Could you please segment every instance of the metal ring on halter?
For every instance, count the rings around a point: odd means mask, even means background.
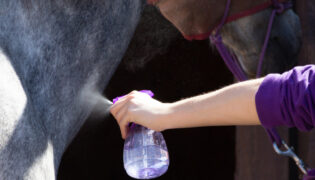
[[[216,34],[209,36],[209,37],[212,43],[217,44],[215,43],[222,42],[222,36],[221,38],[220,34]]]
[[[302,173],[306,175],[307,173],[307,169],[308,169],[304,163],[294,152],[293,148],[291,146],[291,148],[283,141],[282,140],[282,144],[285,149],[286,150],[280,150],[280,149],[277,144],[277,143],[274,142],[273,145],[273,147],[275,151],[278,155],[286,156],[290,157],[294,160],[296,164],[302,172]]]

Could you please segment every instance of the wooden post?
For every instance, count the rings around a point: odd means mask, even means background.
[[[236,165],[235,180],[288,180],[288,158],[278,156],[273,150],[272,145],[265,131],[262,127],[254,126],[247,127],[236,127]],[[279,131],[282,138],[287,139],[288,135],[288,130],[283,129]]]
[[[314,27],[315,19],[315,1],[311,0],[296,0],[296,10],[300,18],[302,29],[302,42],[303,42],[299,57],[299,65],[311,64],[315,64],[315,25]],[[314,151],[315,147],[315,131],[313,131],[306,133],[299,132],[298,153],[303,159],[310,167],[315,168],[315,155]]]

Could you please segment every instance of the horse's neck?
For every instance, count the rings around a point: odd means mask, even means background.
[[[19,162],[31,162],[25,164],[25,171],[42,163],[41,158],[53,153],[53,166],[58,167],[61,156],[65,149],[84,122],[99,98],[96,94],[100,94],[106,85],[123,55],[132,36],[140,15],[141,4],[138,0],[128,1],[119,0],[113,1],[78,1],[75,5],[68,1],[48,1],[42,4],[38,1],[0,1],[1,7],[6,10],[0,17],[0,47],[7,58],[13,66],[23,87],[22,91],[25,95],[27,103],[23,114],[18,118],[13,119],[9,117],[0,120],[2,122],[14,120],[13,126],[9,126],[8,144],[0,148],[0,155],[8,160],[0,159],[3,162],[8,161],[13,163],[7,165],[0,163],[1,167],[12,167]],[[23,176],[23,172],[8,168],[4,168],[8,171],[16,172],[16,177]],[[15,149],[16,144],[24,145],[20,150]],[[0,178],[6,172],[0,171]],[[30,138],[35,143],[29,143]]]

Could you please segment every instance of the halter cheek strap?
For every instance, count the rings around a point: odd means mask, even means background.
[[[231,0],[228,0],[227,3],[225,11],[222,20],[215,30],[214,34],[210,36],[210,39],[213,44],[215,44],[219,52],[225,63],[230,70],[235,76],[239,81],[247,80],[248,78],[246,74],[242,69],[238,62],[239,62],[234,54],[231,55],[231,54],[228,50],[224,45],[222,41],[222,38],[220,34],[221,29],[228,19],[228,14]],[[293,6],[290,2],[282,3],[281,3],[276,0],[272,0],[274,8],[270,17],[266,34],[263,46],[261,52],[258,64],[257,70],[256,77],[260,77],[261,76],[261,72],[262,64],[265,54],[269,40],[270,35],[272,28],[273,21],[277,13],[281,13],[285,10]],[[281,144],[281,141],[278,141],[278,144]]]
[[[241,81],[248,80],[248,77],[241,67],[237,58],[236,55],[231,53],[222,42],[222,38],[220,34],[220,31],[223,26],[228,20],[228,14],[230,6],[231,0],[227,0],[226,8],[222,19],[219,25],[215,29],[215,31],[210,37],[211,42],[215,45],[222,58],[229,69],[238,80]],[[307,168],[301,159],[294,153],[293,148],[290,148],[280,137],[275,128],[270,128],[265,130],[266,131],[271,140],[273,144],[274,149],[277,154],[290,157],[294,160],[299,168],[305,175],[303,180],[315,180],[315,169],[311,169]],[[271,32],[274,19],[276,15],[293,6],[290,2],[280,2],[276,0],[272,0],[271,2],[274,8],[270,17],[266,34],[264,42],[259,59],[256,75],[256,77],[260,77],[261,75],[262,64],[266,51]],[[280,150],[279,147],[282,147],[286,150]]]

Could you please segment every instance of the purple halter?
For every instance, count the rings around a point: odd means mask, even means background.
[[[210,37],[211,42],[215,45],[226,65],[236,78],[240,81],[248,80],[249,78],[243,70],[235,54],[232,54],[222,42],[222,38],[220,34],[220,31],[227,20],[230,7],[231,0],[227,0],[225,11],[222,19],[220,23],[216,28],[214,33]],[[288,146],[280,137],[275,128],[266,129],[268,135],[273,143],[273,146],[275,150],[279,155],[288,156],[292,158],[296,163],[299,168],[305,175],[303,180],[315,180],[315,169],[311,170],[311,169],[306,168],[302,160],[294,153],[293,149]],[[272,0],[273,5],[274,9],[273,9],[270,17],[266,34],[263,46],[261,51],[257,68],[256,76],[257,78],[261,76],[261,72],[263,61],[266,51],[270,36],[274,19],[277,13],[280,14],[285,10],[292,7],[292,3],[288,2],[281,3],[277,0]],[[285,148],[285,151],[281,151],[279,148],[281,146]]]
[[[216,27],[215,31],[216,32],[209,36],[211,41],[215,45],[225,63],[230,70],[236,78],[240,81],[247,80],[248,78],[246,74],[240,66],[239,62],[234,54],[230,54],[232,53],[224,46],[220,32],[228,17],[228,16],[231,0],[227,0],[227,2],[224,14],[220,24]],[[274,8],[270,17],[266,34],[262,50],[259,59],[259,61],[257,69],[256,77],[260,77],[261,73],[262,64],[265,54],[269,40],[270,35],[272,28],[273,21],[275,17],[276,13],[281,13],[285,10],[293,6],[290,2],[281,3],[276,0],[272,0]]]

